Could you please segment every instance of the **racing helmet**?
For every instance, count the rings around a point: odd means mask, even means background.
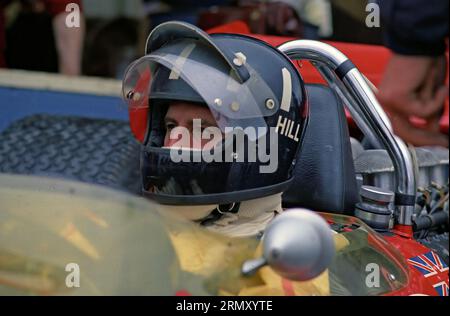
[[[228,204],[255,199],[284,192],[293,180],[293,170],[302,144],[309,113],[303,80],[290,59],[277,49],[255,38],[233,34],[208,34],[193,25],[181,22],[167,22],[155,28],[148,37],[145,55],[131,64],[125,72],[122,89],[123,97],[129,109],[130,123],[133,134],[142,143],[141,158],[141,175],[144,195],[162,204],[175,205],[189,205]],[[165,130],[164,119],[170,105],[173,101],[184,101],[208,108],[215,120],[222,137],[211,149],[200,149],[177,147],[164,147]]]

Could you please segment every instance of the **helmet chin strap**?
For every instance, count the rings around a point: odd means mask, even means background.
[[[281,204],[281,193],[265,197],[241,202],[236,213],[228,212],[222,212],[221,216],[212,217],[205,227],[209,230],[232,237],[251,237],[260,236],[265,229],[268,223],[278,214],[282,213],[283,211]],[[213,215],[216,211],[212,211]]]
[[[160,211],[171,213],[176,216],[181,217],[196,223],[212,231],[230,236],[241,237],[255,236],[265,229],[266,226],[275,216],[283,211],[281,204],[281,193],[271,196],[229,204],[217,205],[176,206],[162,205]]]
[[[225,204],[219,205],[208,215],[204,218],[197,221],[200,225],[205,226],[209,226],[213,225],[216,221],[223,217],[226,213],[229,213],[236,214],[239,210],[241,204],[239,202],[237,203]]]

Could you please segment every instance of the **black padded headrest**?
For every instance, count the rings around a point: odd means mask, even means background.
[[[288,191],[283,194],[283,207],[303,207],[318,211],[352,215],[354,211],[354,207],[359,199],[358,195],[348,127],[342,103],[335,93],[328,86],[312,84],[314,85],[306,85],[310,108],[310,119],[301,151],[294,171],[295,177],[293,182]]]

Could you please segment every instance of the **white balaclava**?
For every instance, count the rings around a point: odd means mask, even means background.
[[[263,232],[268,223],[278,214],[283,211],[281,204],[281,197],[282,193],[252,200],[244,201],[240,203],[239,209],[236,213],[226,212],[218,219],[205,227],[210,230],[219,233],[232,237],[247,237],[256,236]],[[174,206],[165,205],[158,208],[163,212],[167,212],[173,215],[181,217],[191,221],[198,221],[207,217],[213,210],[217,208],[217,205]]]

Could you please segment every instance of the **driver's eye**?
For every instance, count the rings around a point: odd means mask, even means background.
[[[175,128],[177,126],[173,123],[166,123],[165,126],[166,130],[169,131]]]

